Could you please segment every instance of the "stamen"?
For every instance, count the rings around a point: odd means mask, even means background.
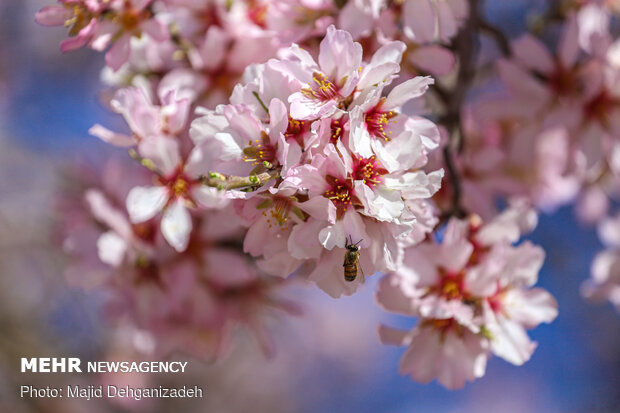
[[[286,141],[294,140],[298,143],[300,147],[304,148],[304,135],[309,131],[310,127],[309,123],[304,121],[294,119],[289,116],[289,121],[287,129],[284,134]]]
[[[382,166],[373,154],[373,156],[369,158],[354,158],[354,171],[352,175],[355,180],[362,180],[367,186],[376,186],[382,182],[382,176],[388,173]]]
[[[268,135],[263,131],[261,140],[249,141],[248,146],[243,149],[243,160],[246,162],[251,162],[252,166],[262,165],[266,162],[273,164],[277,164],[276,153],[276,148],[270,143]]]
[[[313,75],[312,83],[308,83],[306,88],[303,88],[301,91],[303,95],[311,99],[317,99],[320,101],[326,101],[332,99],[338,95],[338,88],[323,74],[316,71]]]
[[[332,119],[330,125],[332,134],[331,135],[330,141],[336,145],[337,141],[341,139],[343,134],[343,129],[341,120],[336,119]]]
[[[392,139],[388,136],[393,132],[385,130],[390,120],[398,114],[393,111],[388,111],[386,112],[379,110],[384,100],[382,100],[377,106],[367,113],[365,119],[366,125],[369,132],[372,137],[382,139],[387,142]]]
[[[327,175],[326,180],[330,187],[324,192],[324,196],[332,201],[337,210],[337,217],[340,219],[350,206],[354,206],[361,205],[361,203],[354,193],[353,188],[353,182],[350,178],[343,181],[330,175]]]

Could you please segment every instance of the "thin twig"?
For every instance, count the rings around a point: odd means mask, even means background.
[[[484,19],[480,19],[480,23],[479,28],[483,31],[493,39],[504,56],[511,56],[511,51],[510,42],[508,38],[501,29],[494,25]]]
[[[459,65],[455,87],[451,91],[441,90],[438,94],[446,106],[446,113],[442,116],[441,121],[447,129],[450,136],[450,142],[443,148],[443,155],[448,175],[452,188],[452,204],[451,209],[448,213],[453,216],[462,217],[467,214],[461,204],[462,191],[460,177],[454,162],[453,151],[462,152],[464,148],[464,133],[462,124],[461,113],[462,106],[476,73],[476,60],[479,47],[478,40],[482,19],[480,15],[480,10],[483,5],[483,0],[470,0],[470,14],[465,24],[459,32],[453,43],[453,47],[459,61]]]
[[[453,161],[451,151],[449,145],[448,145],[443,148],[444,163],[445,163],[449,178],[452,184],[452,209],[447,213],[451,216],[455,216],[458,218],[462,218],[466,216],[466,213],[460,202],[461,196],[461,185],[460,178]]]
[[[211,173],[207,176],[201,175],[198,180],[204,185],[217,188],[222,190],[226,190],[248,188],[257,188],[263,185],[269,181],[280,177],[280,169],[273,169],[259,174],[255,174],[248,176],[228,176],[218,173]]]

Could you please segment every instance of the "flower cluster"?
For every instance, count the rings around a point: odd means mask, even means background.
[[[52,26],[63,25],[70,28],[69,34],[70,38],[62,42],[61,51],[66,52],[86,46],[98,51],[102,51],[109,47],[105,57],[107,65],[116,71],[129,59],[131,38],[139,38],[145,35],[159,42],[167,40],[170,35],[164,22],[155,18],[151,6],[152,0],[59,0],[60,5],[48,6],[39,11],[36,16],[37,22],[43,25]]]
[[[48,26],[64,25],[69,28],[69,38],[62,42],[61,50],[65,52],[87,46],[98,51],[106,51],[105,81],[114,87],[135,86],[145,83],[168,85],[183,84],[183,91],[193,99],[211,106],[224,102],[246,66],[252,63],[259,63],[276,54],[278,50],[295,42],[313,50],[332,23],[350,32],[354,39],[363,42],[368,56],[390,41],[402,40],[412,52],[406,54],[406,65],[410,71],[442,75],[451,72],[456,59],[445,44],[455,36],[470,12],[466,0],[408,0],[403,2],[381,1],[349,1],[340,9],[333,0],[302,2],[286,0],[270,1],[247,0],[231,2],[220,0],[189,1],[171,0],[57,0],[61,4],[45,7],[35,15],[38,23]]]
[[[505,90],[498,96],[488,95],[468,107],[469,143],[462,160],[471,191],[467,191],[467,204],[472,207],[481,194],[488,199],[497,196],[527,196],[540,209],[550,211],[577,199],[578,216],[587,222],[595,222],[605,217],[609,206],[609,197],[616,196],[618,139],[620,131],[618,121],[620,97],[616,84],[619,72],[618,43],[612,41],[608,29],[612,10],[602,2],[591,2],[579,6],[567,16],[562,27],[556,51],[550,51],[541,40],[530,34],[523,35],[511,43],[511,55],[497,62],[497,70]]]
[[[536,224],[536,213],[520,204],[512,207],[485,224],[475,214],[467,220],[450,219],[440,242],[427,241],[406,251],[402,269],[382,279],[377,296],[378,302],[386,310],[420,318],[417,326],[412,331],[403,331],[384,326],[380,328],[380,338],[385,344],[408,345],[407,350],[400,363],[400,372],[410,374],[416,381],[429,382],[435,378],[443,385],[451,389],[463,387],[465,382],[484,376],[488,356],[492,353],[516,365],[521,365],[529,359],[537,345],[527,337],[526,330],[551,321],[557,316],[557,304],[549,293],[539,288],[530,288],[536,283],[544,258],[544,250],[526,241],[515,246],[522,233],[531,230]]]
[[[121,163],[110,163],[104,170],[104,185],[98,187],[88,182],[80,183],[88,188],[82,197],[63,199],[61,208],[65,220],[60,230],[65,237],[63,248],[73,259],[65,274],[69,283],[90,290],[103,292],[106,313],[112,318],[141,332],[155,342],[152,350],[162,356],[181,349],[211,361],[229,351],[231,338],[237,326],[243,326],[250,330],[266,354],[272,354],[274,350],[265,322],[266,316],[279,313],[296,315],[300,313],[298,305],[282,295],[286,285],[280,280],[263,276],[235,246],[241,243],[242,228],[234,218],[234,214],[225,210],[213,211],[194,220],[196,229],[183,254],[176,253],[166,245],[166,231],[159,232],[157,222],[153,219],[133,224],[123,207],[123,200],[132,184],[143,181],[145,176]],[[136,176],[119,188],[123,176]],[[87,210],[80,210],[80,203],[85,204]]]
[[[115,165],[103,174],[103,183],[91,182],[79,198],[83,211],[67,219],[64,248],[74,257],[67,274],[71,282],[109,292],[109,308],[129,328],[152,336],[159,350],[188,350],[213,360],[227,348],[232,326],[243,324],[253,332],[264,349],[271,350],[262,320],[273,308],[296,314],[296,307],[279,295],[295,279],[308,279],[334,298],[354,294],[373,273],[388,274],[380,283],[378,301],[385,309],[421,319],[409,333],[381,327],[383,342],[408,345],[400,370],[425,383],[435,378],[451,389],[483,375],[491,352],[518,366],[529,359],[535,347],[525,331],[557,316],[555,300],[546,292],[534,287],[545,254],[541,248],[518,240],[536,225],[537,215],[528,205],[547,211],[577,199],[579,216],[592,223],[608,215],[609,198],[617,194],[619,165],[618,45],[611,34],[614,2],[574,1],[542,18],[543,29],[553,26],[560,35],[554,52],[532,33],[511,40],[487,20],[479,3],[464,0],[344,1],[242,0],[61,0],[36,14],[39,24],[68,26],[69,38],[60,45],[64,52],[84,46],[107,53],[101,79],[110,87],[102,100],[126,121],[127,129],[121,133],[97,124],[89,132],[106,143],[128,150],[140,173]],[[594,279],[583,288],[588,295],[615,298],[615,252],[605,251],[594,265]],[[517,196],[521,200],[500,212],[496,206]],[[486,51],[483,35],[493,40],[494,50]]]
[[[230,103],[206,112],[192,123],[191,136],[197,145],[209,145],[211,153],[225,153],[212,169],[235,175],[258,174],[278,169],[279,177],[260,191],[247,194],[248,201],[240,207],[242,217],[249,227],[244,244],[245,251],[261,259],[258,263],[266,272],[285,277],[301,266],[313,267],[307,276],[331,295],[352,294],[360,283],[346,283],[342,275],[342,260],[347,242],[357,243],[364,251],[360,264],[367,274],[395,270],[401,253],[397,240],[411,235],[419,227],[416,204],[423,203],[437,191],[443,174],[441,170],[429,173],[419,170],[426,162],[426,152],[436,147],[439,135],[436,126],[426,119],[402,114],[401,108],[407,101],[421,97],[432,82],[431,78],[419,77],[408,80],[389,90],[389,85],[400,70],[399,64],[405,45],[398,41],[388,43],[378,50],[368,62],[362,62],[362,47],[347,33],[330,26],[321,44],[317,62],[309,53],[295,45],[284,52],[286,56],[251,68],[247,77],[253,80],[235,89]]]

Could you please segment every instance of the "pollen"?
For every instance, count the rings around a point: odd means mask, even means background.
[[[300,147],[304,148],[304,135],[310,130],[310,126],[309,122],[294,119],[289,116],[289,120],[287,129],[284,135],[286,140],[289,141],[294,140],[298,143]]]
[[[118,16],[118,22],[127,32],[131,32],[140,24],[141,16],[137,12],[132,9],[130,9]]]
[[[158,179],[159,184],[167,187],[170,201],[179,198],[184,198],[191,206],[193,203],[191,192],[191,187],[198,182],[195,180],[187,177],[183,172],[183,166],[181,166],[177,169],[176,173],[168,177],[162,177]]]
[[[439,332],[442,342],[445,338],[445,335],[450,331],[454,332],[460,336],[462,336],[464,332],[462,327],[456,322],[454,318],[450,318],[446,319],[427,319],[421,322],[421,327],[427,328],[431,328]]]
[[[258,26],[264,29],[268,28],[267,27],[267,4],[260,4],[260,2],[255,0],[248,0],[248,10],[247,12],[248,18]]]
[[[388,171],[382,167],[381,163],[376,158],[374,155],[369,158],[354,158],[354,171],[352,175],[355,180],[361,180],[368,186],[372,187],[382,183],[382,176],[388,173]]]
[[[65,4],[66,7],[72,8],[73,16],[64,22],[64,27],[70,27],[69,35],[74,36],[78,34],[84,27],[86,27],[91,20],[94,16],[84,5],[76,4],[72,6]]]
[[[263,130],[260,140],[248,141],[248,146],[243,149],[243,158],[245,162],[250,162],[253,166],[257,165],[261,165],[265,162],[272,164],[277,164],[276,153],[276,148],[270,143],[268,135]]]
[[[336,178],[330,175],[327,175],[326,180],[328,183],[328,188],[323,194],[326,198],[330,199],[335,206],[337,211],[337,217],[341,218],[344,213],[350,208],[362,204],[355,195],[353,189],[353,181],[351,178],[343,179]]]
[[[442,294],[445,298],[450,299],[455,299],[459,297],[460,295],[460,289],[459,285],[455,280],[451,279],[444,281],[442,288]]]
[[[382,139],[387,142],[392,139],[388,136],[392,133],[386,129],[391,119],[395,117],[397,113],[393,111],[381,111],[380,108],[384,100],[382,100],[378,105],[366,114],[365,119],[367,130],[371,136],[378,139]]]
[[[301,92],[303,95],[311,99],[315,99],[321,101],[327,101],[332,99],[338,95],[338,88],[323,74],[316,71],[313,75],[312,82],[308,83],[306,88],[302,88]]]
[[[180,197],[186,194],[188,190],[190,185],[189,184],[183,177],[178,177],[174,182],[172,186],[172,190],[175,197]]]
[[[257,209],[264,209],[261,214],[266,218],[269,228],[273,228],[274,222],[283,231],[287,230],[291,210],[294,210],[294,203],[296,198],[276,195],[266,199],[257,206]]]
[[[464,270],[456,273],[440,268],[438,269],[442,277],[438,286],[434,288],[436,293],[448,300],[466,300],[468,295],[464,289]]]
[[[290,199],[282,197],[277,197],[274,201],[273,206],[270,211],[271,216],[272,216],[278,225],[283,226],[287,223],[289,219],[288,217],[291,206],[291,202]]]
[[[330,141],[336,145],[337,141],[341,139],[343,134],[343,128],[341,120],[337,119],[332,119],[331,122],[330,126],[331,130],[331,134]]]

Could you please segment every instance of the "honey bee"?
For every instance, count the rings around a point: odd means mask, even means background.
[[[351,282],[355,280],[359,272],[361,272],[363,281],[364,274],[359,261],[360,254],[358,244],[364,240],[361,240],[354,244],[350,237],[350,242],[345,242],[345,248],[346,248],[343,265],[344,269],[344,277],[347,282]]]

